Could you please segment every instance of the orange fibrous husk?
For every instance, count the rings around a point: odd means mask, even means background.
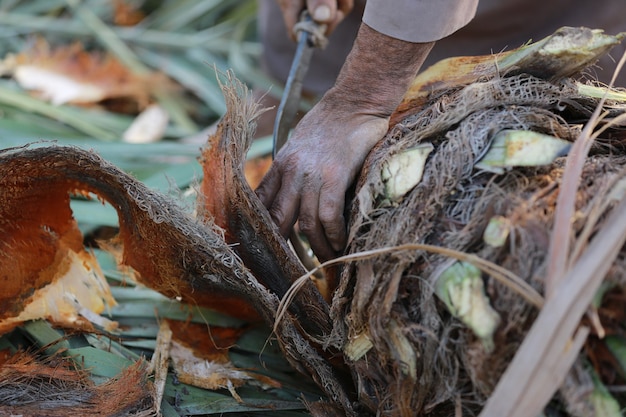
[[[3,290],[0,296],[0,334],[9,331],[24,321],[45,318],[63,325],[89,327],[89,318],[108,330],[114,329],[116,324],[102,318],[96,319],[97,315],[115,304],[108,285],[95,257],[84,249],[81,234],[69,208],[69,195],[66,191],[64,198],[46,201],[46,205],[31,199],[30,204],[10,204],[10,200],[4,199],[1,209],[0,228],[3,234],[0,244],[0,278]],[[11,185],[2,188],[5,196],[21,194],[28,201],[29,190],[20,190],[17,179],[14,178]],[[47,217],[45,222],[36,222],[45,212]],[[26,238],[37,235],[37,239]]]
[[[75,417],[88,415],[93,416],[108,416],[123,415],[146,416],[154,415],[154,400],[145,362],[139,361],[124,370],[117,376],[98,386],[90,380],[88,372],[77,368],[71,359],[60,356],[54,356],[40,360],[28,353],[19,352],[7,358],[0,368],[0,395],[3,399],[0,409],[0,415],[49,416]]]
[[[35,91],[44,99],[58,105],[66,103],[83,104],[96,103],[109,99],[123,99],[131,101],[140,109],[145,108],[150,102],[154,84],[173,88],[173,84],[164,75],[155,73],[146,75],[135,74],[114,57],[99,51],[85,51],[81,43],[77,42],[70,45],[53,48],[44,39],[38,39],[32,44],[31,48],[16,55],[10,54],[0,63],[0,73],[10,75],[25,89]]]
[[[217,231],[196,222],[177,208],[172,201],[164,201],[132,178],[106,163],[93,154],[75,149],[51,148],[44,149],[5,150],[0,152],[0,218],[0,278],[3,284],[3,291],[0,295],[0,319],[17,316],[32,299],[32,292],[55,281],[61,262],[66,256],[65,246],[77,253],[83,250],[82,236],[72,215],[69,203],[70,193],[93,192],[118,210],[120,225],[119,241],[123,247],[122,263],[136,270],[136,277],[144,284],[170,297],[180,297],[182,301],[214,308],[243,319],[259,320],[258,314],[250,304],[207,271],[207,265],[220,269],[222,260],[231,256]],[[209,253],[212,249],[219,253]]]
[[[114,331],[117,327],[117,323],[99,315],[107,309],[117,304],[111,293],[110,288],[94,256],[86,251],[75,252],[61,249],[57,255],[59,260],[41,273],[45,275],[50,271],[52,282],[34,291],[22,310],[18,315],[0,320],[0,333],[3,333],[26,321],[44,318],[52,321],[61,326],[76,326],[86,329],[91,329],[93,324],[107,331]]]

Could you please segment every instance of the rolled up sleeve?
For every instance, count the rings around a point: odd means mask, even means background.
[[[464,26],[474,17],[479,0],[367,0],[362,21],[373,29],[388,36],[410,42],[423,43],[436,41],[448,36]]]

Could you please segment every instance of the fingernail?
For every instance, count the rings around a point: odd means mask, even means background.
[[[322,5],[315,9],[315,10],[313,14],[313,19],[316,21],[321,22],[325,22],[329,20],[331,16],[331,11],[328,5]]]

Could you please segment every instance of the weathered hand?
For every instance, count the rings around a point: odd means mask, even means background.
[[[257,193],[278,226],[282,235],[287,237],[294,223],[298,220],[300,230],[306,235],[315,254],[323,261],[334,258],[344,247],[346,242],[346,224],[344,218],[344,211],[346,192],[355,179],[369,150],[387,132],[388,118],[367,114],[357,114],[330,101],[332,95],[328,95],[304,117],[283,149],[278,153],[271,169],[257,189]]]
[[[284,20],[290,36],[295,40],[295,34],[291,31],[299,20],[301,11],[306,8],[311,14],[314,21],[328,25],[325,35],[329,35],[334,29],[353,9],[354,0],[277,0],[282,11]]]
[[[335,84],[320,101],[300,122],[285,146],[277,155],[272,168],[257,189],[257,193],[279,227],[282,234],[286,237],[296,220],[308,239],[315,254],[323,261],[333,258],[346,244],[346,225],[343,215],[346,191],[355,179],[368,153],[377,141],[381,139],[387,131],[389,117],[398,104],[434,43],[411,43],[386,36],[362,24],[352,50],[346,61]]]

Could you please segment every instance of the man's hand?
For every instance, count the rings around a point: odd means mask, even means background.
[[[291,228],[297,220],[301,230],[307,237],[315,254],[323,261],[333,258],[346,246],[346,224],[343,214],[346,192],[357,176],[369,151],[387,133],[389,116],[394,111],[434,43],[411,43],[388,37],[362,24],[352,50],[345,63],[334,86],[327,92],[321,100],[300,122],[285,146],[277,155],[272,167],[257,189],[258,195],[285,237],[289,235]]]
[[[346,191],[355,179],[369,150],[387,131],[388,119],[368,114],[355,114],[353,109],[327,101],[321,102],[304,117],[283,149],[278,153],[271,169],[257,189],[257,193],[278,226],[282,235],[287,237],[294,223],[298,219],[300,230],[306,235],[315,254],[323,261],[334,258],[346,245],[346,226],[344,218]]]
[[[306,7],[315,22],[327,25],[326,35],[329,35],[334,29],[353,9],[354,0],[277,0],[282,11],[283,17],[290,36],[295,40],[295,33],[293,33],[293,28],[300,18],[300,14]]]

